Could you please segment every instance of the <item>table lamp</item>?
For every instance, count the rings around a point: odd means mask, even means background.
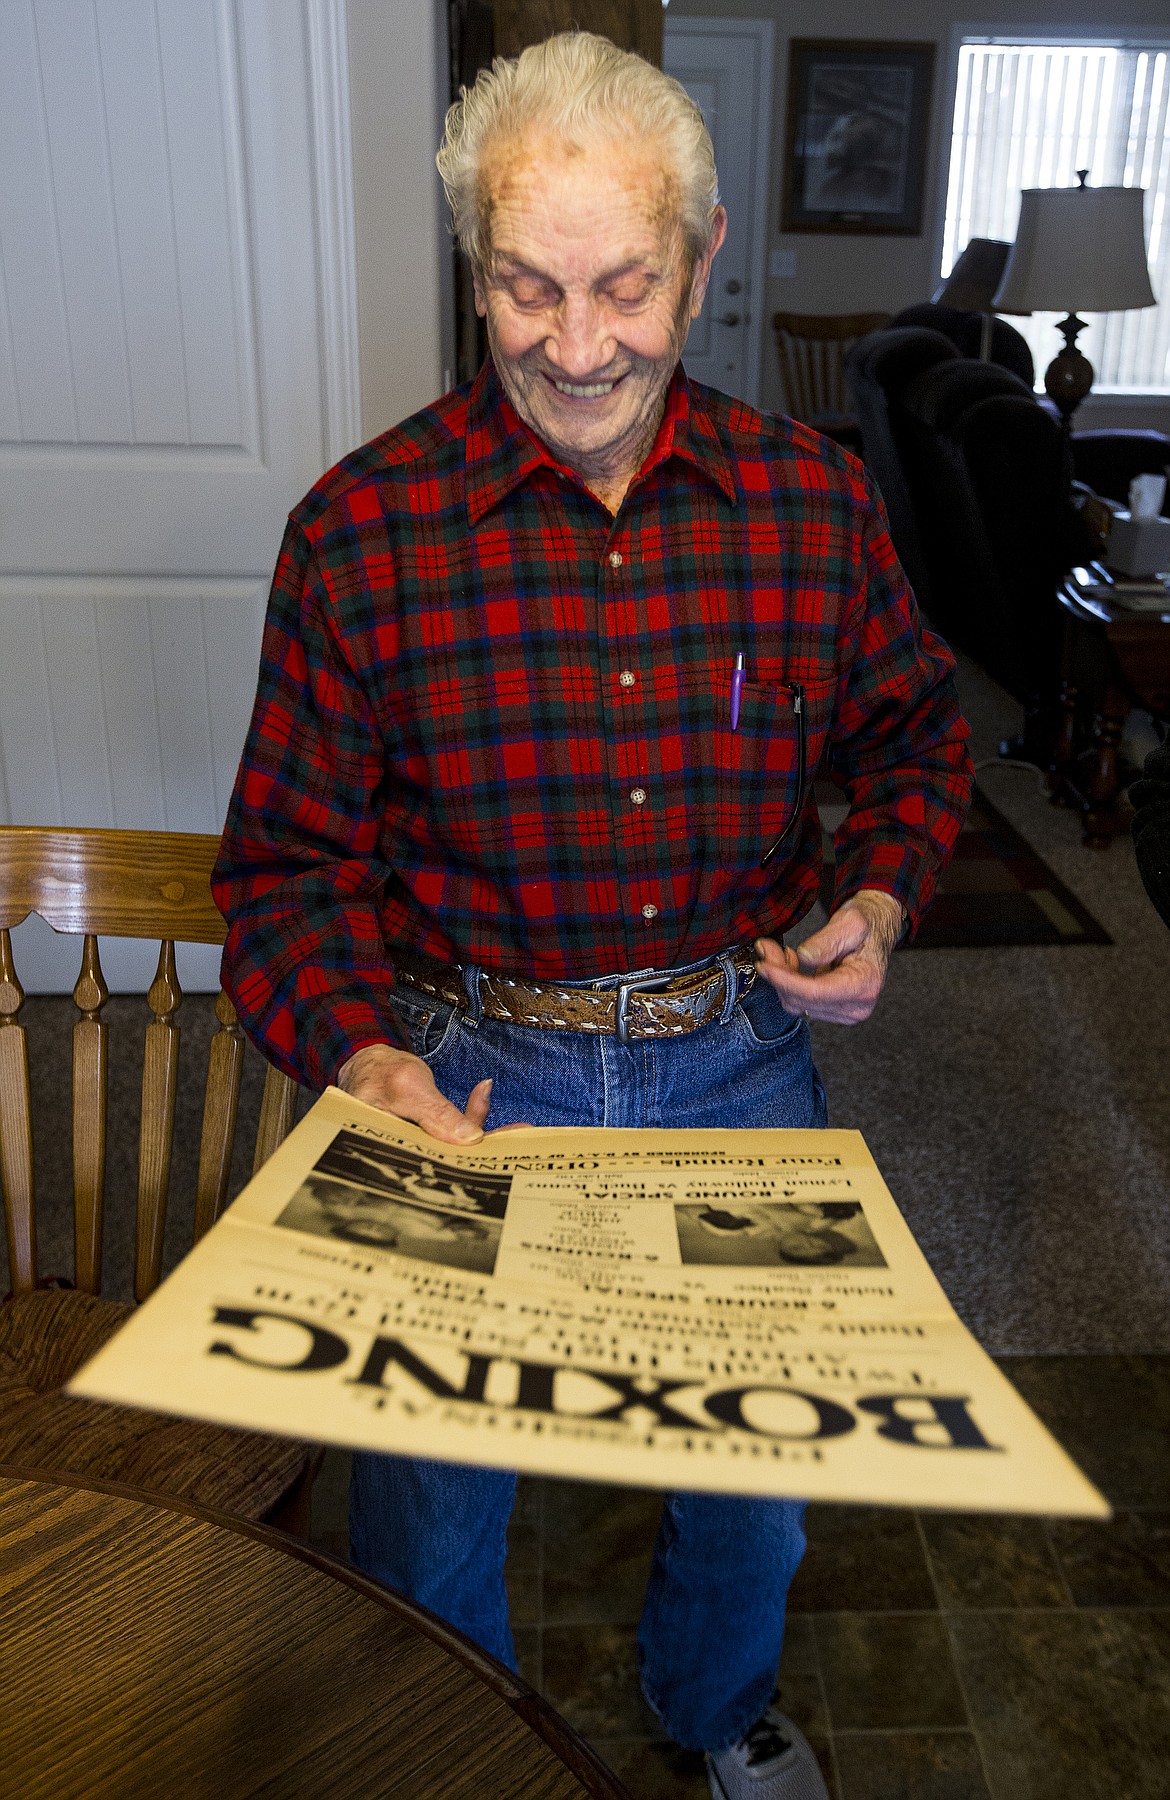
[[[1068,432],[1073,413],[1091,389],[1094,372],[1089,360],[1076,348],[1076,338],[1087,322],[1076,314],[1081,310],[1105,313],[1156,305],[1147,267],[1143,221],[1144,190],[1134,187],[1087,187],[1088,170],[1080,170],[1076,188],[1023,190],[1017,235],[993,302],[996,312],[1018,314],[1046,311],[1066,312],[1058,327],[1065,344],[1046,370],[1044,384]]]
[[[969,312],[976,311],[983,314],[980,349],[980,360],[990,361],[994,307],[993,303],[1012,245],[1006,241],[975,237],[969,240],[947,276],[932,296],[932,302]]]

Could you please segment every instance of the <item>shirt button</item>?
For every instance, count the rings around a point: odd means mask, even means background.
[[[645,802],[647,797],[646,792],[643,788],[637,787],[630,791],[629,797],[632,803],[637,806],[642,806]]]
[[[627,688],[634,687],[636,680],[636,676],[631,670],[622,670],[619,675],[619,683],[622,687]]]
[[[651,903],[647,903],[642,906],[641,911],[643,918],[649,921],[655,918],[658,913],[658,908]]]
[[[609,562],[611,567],[615,569],[621,566],[623,559],[621,554],[616,551],[612,551],[609,555]]]

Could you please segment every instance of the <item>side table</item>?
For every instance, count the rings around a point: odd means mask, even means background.
[[[1121,788],[1118,748],[1125,722],[1134,704],[1157,717],[1170,720],[1170,595],[1164,612],[1130,610],[1099,596],[1085,594],[1070,577],[1061,585],[1057,596],[1063,612],[1060,714],[1051,772],[1053,801],[1078,808],[1084,820],[1083,842],[1089,847],[1104,848],[1127,826],[1118,804]],[[1090,696],[1093,708],[1092,753],[1086,770],[1078,759],[1076,729],[1081,696]]]

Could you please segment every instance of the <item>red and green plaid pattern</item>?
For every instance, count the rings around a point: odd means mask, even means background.
[[[218,861],[214,894],[230,925],[223,972],[245,1027],[282,1068],[319,1087],[364,1043],[406,1040],[391,1003],[394,944],[520,976],[573,977],[680,964],[793,923],[817,897],[821,838],[813,801],[766,870],[759,860],[792,816],[798,778],[792,692],[804,688],[809,776],[823,766],[848,793],[853,809],[836,836],[838,902],[864,885],[890,891],[918,918],[958,834],[971,782],[949,652],[921,627],[877,498],[860,465],[804,427],[759,413],[675,374],[655,444],[615,519],[519,422],[489,362],[478,379],[343,460],[291,515],[271,593],[256,704]],[[748,669],[737,732],[730,729],[731,670],[740,651]]]

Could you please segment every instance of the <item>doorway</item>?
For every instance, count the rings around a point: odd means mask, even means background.
[[[758,407],[760,386],[774,42],[773,22],[760,19],[675,18],[668,11],[664,23],[663,68],[682,84],[701,109],[714,143],[722,199],[728,214],[728,235],[714,268],[703,310],[691,331],[684,360],[688,375]]]

